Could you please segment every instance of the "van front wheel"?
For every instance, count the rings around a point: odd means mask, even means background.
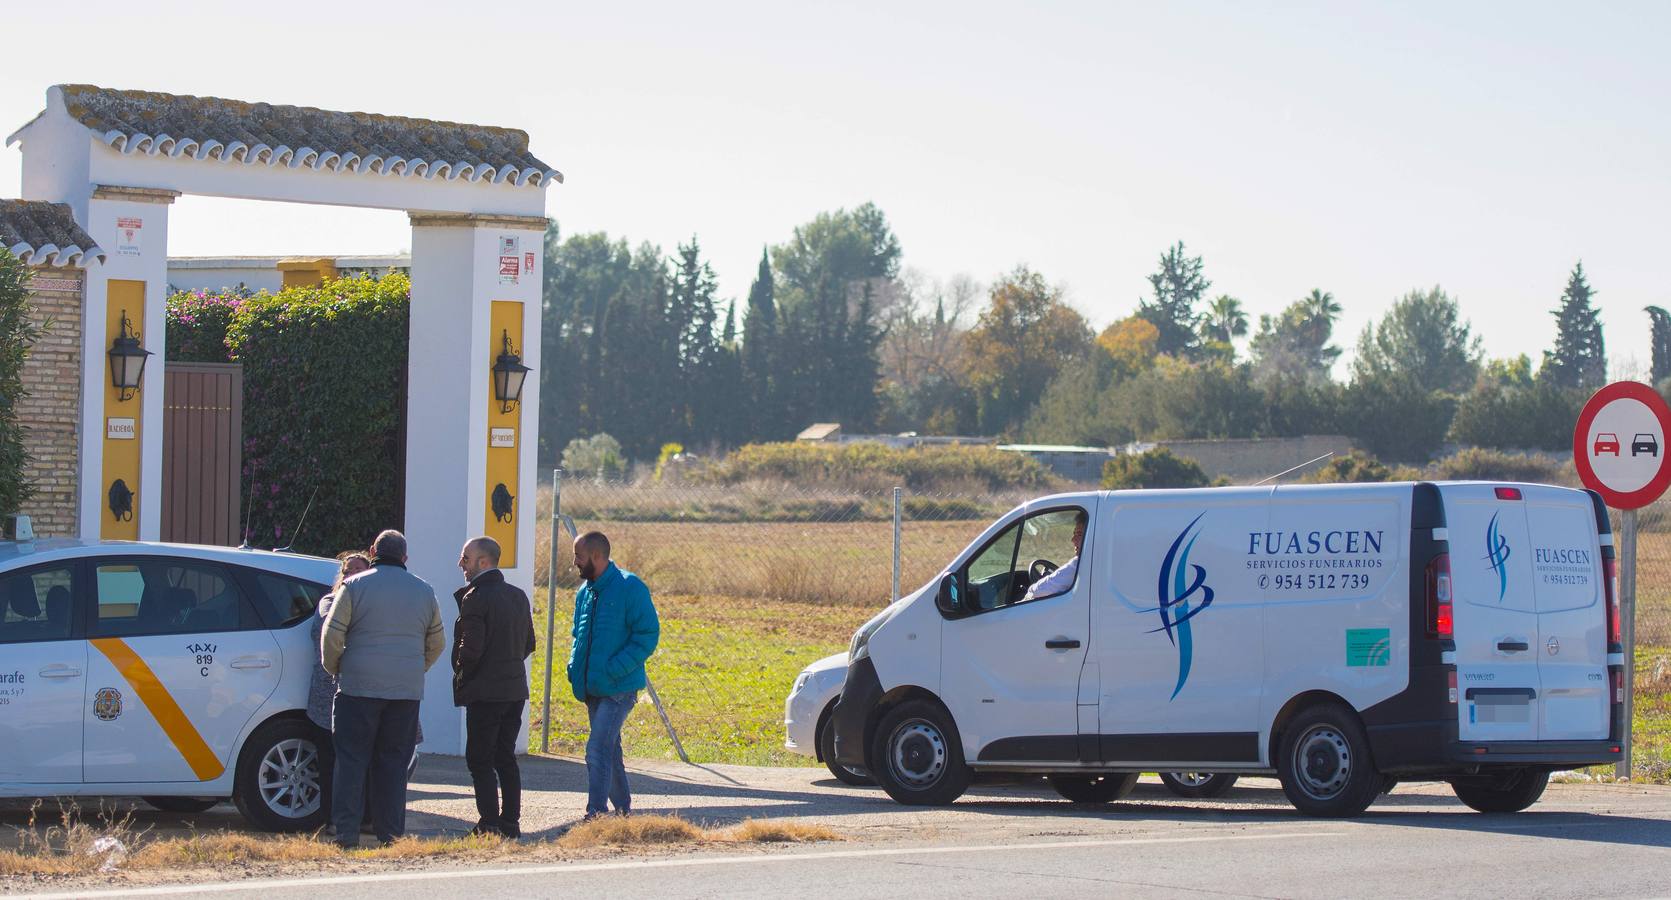
[[[1522,811],[1537,801],[1548,785],[1549,772],[1519,769],[1502,776],[1485,781],[1452,781],[1453,791],[1462,802],[1474,810],[1484,813],[1510,813]]]
[[[1160,772],[1160,777],[1166,788],[1177,796],[1191,798],[1215,798],[1223,795],[1234,786],[1239,776],[1235,774],[1190,772]]]
[[[1277,762],[1278,774],[1286,795],[1293,806],[1303,814],[1320,817],[1353,817],[1365,811],[1381,790],[1383,779],[1375,769],[1364,730],[1352,711],[1333,704],[1312,706],[1294,718],[1284,730]]]
[[[909,700],[886,712],[879,722],[873,740],[870,774],[894,800],[907,805],[945,805],[955,801],[971,782],[971,773],[964,760],[959,739],[948,714],[937,704],[924,700]]]

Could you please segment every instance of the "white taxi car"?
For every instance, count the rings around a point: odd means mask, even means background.
[[[869,786],[874,783],[862,768],[842,766],[834,762],[830,724],[831,713],[841,692],[847,670],[848,655],[844,652],[815,661],[802,670],[794,682],[785,707],[785,748],[801,755],[812,756],[824,763],[838,780],[853,786]]]
[[[0,797],[140,796],[156,808],[197,812],[229,798],[252,824],[266,830],[312,830],[325,822],[320,733],[304,715],[315,651],[310,620],[338,570],[336,561],[294,554],[202,546],[53,539],[0,543],[0,758]]]

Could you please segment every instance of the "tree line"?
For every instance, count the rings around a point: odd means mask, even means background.
[[[1251,320],[1239,298],[1214,289],[1204,260],[1179,242],[1164,249],[1132,314],[1097,332],[1043,274],[1021,265],[982,285],[966,275],[938,281],[903,267],[901,244],[879,207],[869,204],[820,214],[762,253],[755,279],[741,302],[720,299],[713,271],[695,236],[672,254],[600,233],[561,236],[555,224],[546,232],[542,388],[542,458],[554,461],[571,440],[608,432],[631,459],[653,459],[665,443],[706,450],[789,438],[814,421],[840,422],[846,431],[998,436],[1035,442],[1110,445],[1138,440],[1344,434],[1385,460],[1425,462],[1449,443],[1522,450],[1561,450],[1584,399],[1607,379],[1604,339],[1588,276],[1579,261],[1551,300],[1558,336],[1543,356],[1487,359],[1456,298],[1438,286],[1407,292],[1359,335],[1344,381],[1332,374],[1342,351],[1335,332],[1343,306],[1330,291],[1312,288],[1275,314]],[[1671,313],[1649,306],[1655,383],[1671,377]]]

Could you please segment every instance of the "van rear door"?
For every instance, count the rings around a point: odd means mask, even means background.
[[[1537,654],[1540,678],[1539,738],[1545,740],[1607,739],[1610,731],[1610,704],[1607,663],[1605,589],[1594,507],[1590,497],[1579,490],[1529,485],[1522,486],[1529,541],[1526,561],[1510,560],[1518,577],[1531,579],[1539,628]]]
[[[1526,504],[1518,491],[1499,492],[1494,484],[1440,484],[1448,524],[1458,687],[1459,738],[1465,741],[1537,741],[1542,695],[1539,667],[1540,639],[1538,596],[1531,577],[1533,552],[1529,537]]]

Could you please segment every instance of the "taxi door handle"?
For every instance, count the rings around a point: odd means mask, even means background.
[[[259,669],[270,668],[272,664],[269,658],[258,656],[246,656],[234,659],[230,664],[231,668],[238,669]]]
[[[78,668],[62,665],[55,665],[40,669],[39,672],[40,677],[49,678],[66,678],[79,677],[82,671]]]

